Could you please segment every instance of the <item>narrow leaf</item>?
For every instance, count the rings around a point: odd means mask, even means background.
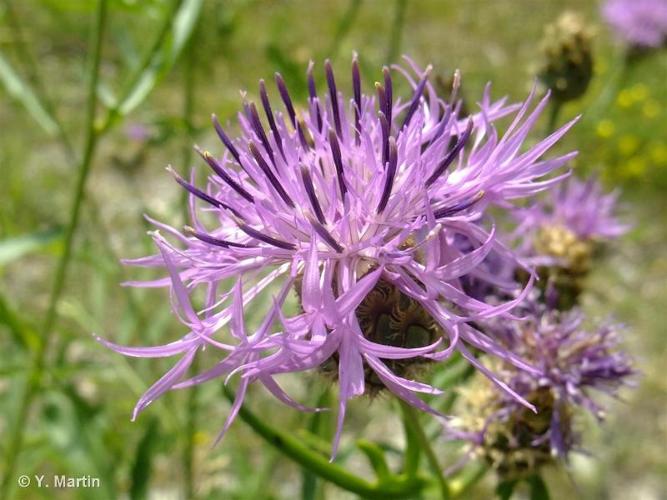
[[[53,136],[58,130],[57,123],[46,110],[34,92],[32,91],[27,83],[23,81],[7,60],[0,53],[0,81],[11,98],[19,102],[29,113],[46,133]]]
[[[148,63],[141,71],[140,75],[132,80],[133,84],[117,107],[117,111],[122,115],[126,115],[140,104],[149,94],[161,78],[173,67],[191,36],[201,11],[203,0],[183,0],[172,19],[169,11],[167,15],[171,20],[171,28],[165,37],[160,36],[162,42],[154,45],[152,54],[149,55]]]
[[[62,236],[62,230],[58,228],[48,230],[0,240],[0,266],[5,265],[25,255],[49,244]]]

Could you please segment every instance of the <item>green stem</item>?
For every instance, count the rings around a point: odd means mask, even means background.
[[[407,0],[396,0],[396,8],[389,39],[389,44],[386,59],[387,64],[393,63],[398,55],[401,44],[403,27],[405,20],[405,13],[407,4]]]
[[[323,455],[303,445],[301,440],[273,428],[242,405],[239,412],[239,417],[254,430],[253,431],[286,456],[308,470],[346,490],[365,498],[377,499],[396,498],[412,498],[423,485],[422,479],[416,477],[409,477],[397,476],[392,482],[371,483],[351,473],[341,466],[331,462]],[[231,402],[234,398],[233,393],[225,386],[225,395]]]
[[[53,283],[47,312],[40,332],[39,343],[34,354],[24,392],[20,402],[14,429],[7,449],[5,475],[0,486],[0,498],[8,498],[15,474],[16,464],[23,442],[23,433],[31,404],[41,382],[41,376],[49,339],[57,318],[57,306],[63,290],[71,256],[75,233],[79,222],[80,210],[98,136],[95,128],[96,92],[98,81],[103,37],[107,14],[107,0],[99,0],[95,16],[95,25],[92,34],[92,55],[88,72],[88,94],[86,118],[86,135],[84,145],[84,153],[78,171],[78,176],[73,195],[70,219],[66,229],[63,252],[59,260]]]
[[[447,500],[451,498],[450,489],[434,451],[420,422],[418,412],[410,405],[401,400],[400,403],[404,418],[408,426],[412,428],[422,451],[424,452],[432,472],[436,479],[443,500]]]

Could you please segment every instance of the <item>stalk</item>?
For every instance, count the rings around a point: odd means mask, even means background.
[[[399,400],[404,419],[408,427],[411,428],[418,442],[419,446],[426,456],[428,462],[432,472],[437,481],[440,492],[440,498],[443,500],[448,500],[451,498],[450,489],[434,451],[426,434],[420,422],[418,413],[411,405]]]

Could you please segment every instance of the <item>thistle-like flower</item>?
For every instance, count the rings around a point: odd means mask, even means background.
[[[512,213],[519,224],[513,235],[520,253],[532,264],[538,266],[544,285],[548,284],[556,287],[561,305],[573,305],[581,290],[581,280],[590,270],[593,258],[599,251],[604,249],[606,243],[624,234],[630,227],[617,219],[617,203],[620,192],[604,193],[601,186],[594,177],[584,181],[571,178],[549,191],[543,198],[529,207],[516,210]]]
[[[504,479],[516,479],[532,474],[536,469],[557,459],[566,459],[569,452],[580,446],[580,437],[576,430],[576,419],[583,409],[599,420],[605,417],[603,409],[592,397],[595,392],[615,396],[621,386],[628,384],[634,373],[630,360],[618,347],[619,325],[606,324],[591,331],[583,326],[583,314],[576,309],[565,313],[552,310],[535,302],[526,307],[527,321],[515,322],[494,321],[487,330],[494,331],[507,348],[520,355],[540,370],[540,376],[528,374],[506,363],[490,361],[495,371],[507,379],[511,388],[535,405],[538,413],[532,413],[512,398],[491,389],[485,380],[479,379],[461,389],[463,395],[461,417],[452,422],[451,437],[470,441],[472,454],[480,456],[492,465]]]
[[[276,74],[276,86],[285,111],[276,111],[262,80],[259,89],[265,125],[255,104],[247,101],[238,117],[241,135],[233,141],[214,116],[215,129],[227,151],[221,156],[198,150],[212,172],[204,189],[172,172],[177,182],[191,194],[191,225],[182,232],[154,221],[170,241],[157,231],[152,236],[160,253],[130,262],[136,265],[166,269],[169,277],[135,286],[170,286],[174,309],[188,331],[182,339],[157,347],[124,347],[100,340],[118,353],[140,357],[181,357],[174,367],[145,393],[135,408],[135,416],[164,392],[239,374],[237,396],[222,432],[228,428],[242,404],[249,384],[258,381],[281,401],[302,410],[309,409],[292,400],[275,381],[276,375],[319,368],[335,372],[339,388],[338,423],[333,452],[338,444],[348,400],[380,385],[417,408],[436,414],[415,393],[440,394],[438,389],[410,378],[410,364],[442,361],[457,351],[528,407],[532,405],[487,370],[470,351],[470,346],[529,370],[536,371],[497,342],[470,326],[469,321],[506,314],[523,299],[530,286],[508,303],[490,305],[467,296],[458,279],[468,274],[492,282],[498,281],[479,266],[490,254],[514,262],[516,256],[497,240],[495,229],[478,224],[489,204],[507,205],[513,199],[530,196],[551,186],[567,175],[545,177],[565,164],[575,153],[544,160],[542,155],[563,136],[575,120],[522,152],[522,144],[548,102],[546,96],[530,111],[533,94],[520,106],[490,101],[488,87],[476,113],[461,121],[458,101],[439,99],[429,80],[430,67],[423,71],[408,60],[409,69],[393,67],[413,89],[407,99],[395,99],[392,71],[386,67],[373,95],[364,95],[356,56],[352,65],[352,99],[345,99],[338,88],[330,62],[325,62],[326,91],[318,94],[311,64],[307,72],[309,95],[307,111],[299,115],[282,78]],[[204,348],[220,350],[221,361],[203,372],[183,381],[194,357]],[[255,297],[266,292],[276,293],[268,312],[253,308]],[[493,121],[511,114],[515,115],[504,136],[499,136]],[[245,315],[248,310],[263,319],[258,329],[248,330]],[[203,288],[206,298],[199,311],[191,304],[194,290]],[[300,308],[292,314],[285,305],[291,290],[296,291]],[[462,237],[470,244],[465,251],[453,242]]]
[[[633,48],[642,49],[660,48],[667,40],[667,0],[607,0],[603,6],[602,13],[604,17],[619,38]]]

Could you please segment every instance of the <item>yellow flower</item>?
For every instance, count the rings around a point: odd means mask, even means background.
[[[654,118],[660,114],[661,108],[658,102],[653,99],[651,99],[646,102],[642,108],[643,115],[647,118]]]
[[[615,131],[615,127],[613,123],[609,120],[602,120],[597,124],[596,131],[597,135],[602,138],[608,138],[613,135]]]
[[[618,142],[618,152],[625,156],[630,156],[636,151],[639,146],[639,140],[635,135],[626,134],[621,137]]]

